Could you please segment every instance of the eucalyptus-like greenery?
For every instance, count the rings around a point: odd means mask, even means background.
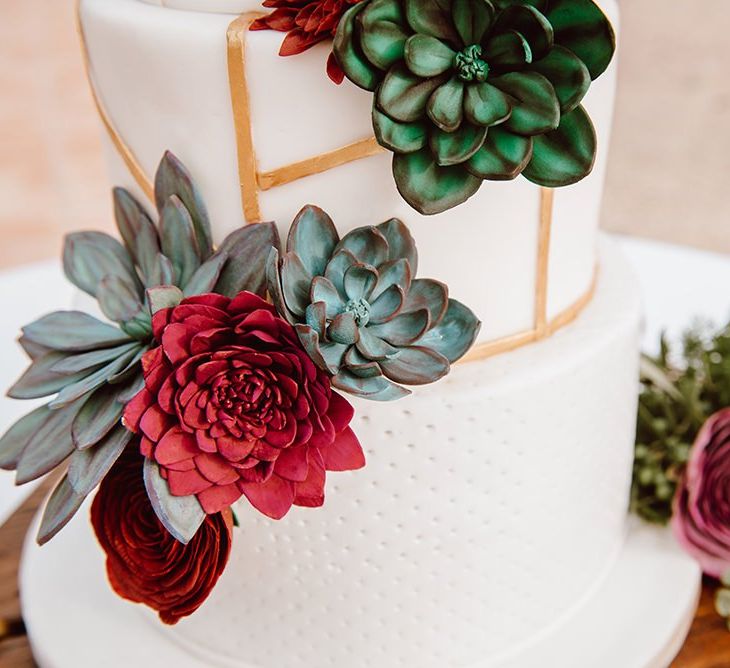
[[[335,387],[360,397],[380,401],[394,400],[411,393],[400,384],[419,385],[434,382],[448,373],[451,364],[466,353],[478,334],[480,323],[472,311],[458,301],[449,298],[447,286],[435,280],[416,278],[418,256],[414,241],[405,225],[395,218],[376,226],[355,228],[341,239],[330,217],[320,209],[308,205],[297,216],[290,230],[285,254],[280,259],[277,250],[272,252],[267,271],[269,291],[279,313],[295,326],[302,344],[316,364],[331,375]]]
[[[672,515],[672,501],[679,480],[687,462],[691,448],[703,424],[717,410],[730,406],[730,325],[712,334],[701,327],[688,331],[675,350],[662,338],[659,354],[654,358],[644,357],[642,365],[642,377],[631,501],[633,511],[650,522],[665,524]]]
[[[607,18],[592,0],[368,0],[355,4],[342,18],[335,39],[334,52],[348,79],[374,94],[373,125],[379,144],[394,152],[393,171],[398,189],[409,204],[423,214],[435,214],[458,205],[476,193],[484,180],[509,180],[521,175],[542,186],[557,187],[575,183],[590,173],[595,160],[596,138],[592,123],[581,103],[592,81],[605,71],[615,51],[615,35]]]
[[[7,393],[15,399],[53,398],[18,421],[0,439],[0,469],[15,470],[18,485],[35,480],[67,461],[69,467],[49,499],[38,535],[40,544],[49,540],[70,520],[85,498],[105,476],[134,436],[121,423],[124,406],[143,386],[141,359],[152,344],[151,314],[172,299],[214,291],[231,297],[244,289],[265,294],[265,263],[271,247],[278,247],[278,235],[273,224],[246,226],[228,236],[217,251],[213,247],[209,218],[199,192],[185,167],[169,152],[162,159],[155,179],[155,198],[160,222],[155,226],[142,205],[125,189],[114,190],[115,218],[122,242],[102,232],[80,232],[66,237],[63,255],[64,273],[73,284],[96,299],[107,322],[79,311],[56,311],[24,327],[19,342],[32,361],[29,368]]]

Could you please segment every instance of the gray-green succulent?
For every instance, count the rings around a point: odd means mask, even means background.
[[[416,278],[418,258],[414,241],[405,225],[395,218],[376,226],[355,228],[341,239],[330,217],[323,210],[308,205],[298,214],[290,230],[284,256],[272,250],[267,270],[269,291],[278,311],[294,325],[305,348],[315,363],[330,374],[335,387],[360,397],[381,401],[395,400],[410,393],[403,385],[421,385],[435,381],[449,372],[451,364],[464,355],[476,339],[480,324],[473,312],[458,301],[449,298],[447,286],[435,280]]]
[[[108,322],[79,311],[56,311],[24,327],[19,342],[32,361],[29,368],[7,393],[17,399],[53,398],[15,423],[0,439],[0,469],[15,470],[18,485],[35,480],[68,460],[68,470],[50,496],[39,530],[38,542],[48,542],[70,519],[88,494],[97,486],[134,436],[120,422],[124,406],[144,386],[140,360],[152,344],[151,312],[179,298],[213,291],[232,297],[244,289],[263,295],[265,291],[265,264],[271,247],[278,247],[278,235],[273,224],[247,225],[228,236],[218,249],[214,249],[208,215],[199,192],[184,166],[169,151],[163,158],[155,176],[155,196],[160,221],[156,226],[141,204],[125,189],[114,189],[115,218],[122,242],[102,232],[83,232],[69,235],[64,242],[63,265],[65,274],[73,284],[96,299]]]

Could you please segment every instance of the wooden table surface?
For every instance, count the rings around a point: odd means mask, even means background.
[[[18,594],[17,578],[21,548],[27,528],[49,488],[48,480],[0,529],[0,636],[4,626],[11,632],[4,638],[0,638],[0,668],[32,668],[36,667],[22,624]],[[685,646],[670,668],[730,668],[730,633],[726,628],[724,621],[714,611],[713,596],[716,586],[707,580],[704,586],[699,608]]]

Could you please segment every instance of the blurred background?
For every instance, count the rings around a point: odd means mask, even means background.
[[[608,230],[730,252],[730,82],[727,32],[730,25],[729,0],[623,0],[619,92],[602,226]],[[0,0],[0,235],[0,267],[57,256],[63,231],[86,228],[111,229],[109,188],[101,155],[100,130],[82,71],[73,16],[74,0]]]

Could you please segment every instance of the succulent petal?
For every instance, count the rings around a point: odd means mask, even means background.
[[[342,239],[335,252],[345,249],[351,252],[353,256],[357,258],[359,262],[370,265],[374,267],[378,267],[388,259],[389,249],[388,241],[379,229],[375,227],[361,227],[351,231]]]
[[[461,127],[453,132],[444,132],[435,128],[431,132],[429,143],[431,149],[439,165],[443,167],[458,165],[467,161],[481,148],[487,136],[488,128],[474,125],[464,122]]]
[[[512,97],[514,101],[511,115],[504,125],[508,129],[518,134],[528,136],[542,134],[557,128],[560,123],[560,104],[554,89],[550,82],[542,75],[536,72],[513,72],[491,79],[492,84]]]
[[[489,0],[453,0],[452,9],[453,22],[464,45],[479,44],[494,20],[495,11],[494,7]]]
[[[367,58],[363,53],[356,36],[359,34],[357,20],[362,11],[368,6],[365,2],[356,4],[344,14],[338,25],[333,44],[334,53],[338,63],[348,78],[359,87],[369,91],[375,91],[382,80],[382,74]]]
[[[351,300],[369,299],[372,292],[378,281],[378,273],[373,266],[363,264],[359,264],[349,268],[344,277],[344,285],[347,298]]]
[[[372,325],[367,328],[370,334],[381,339],[395,347],[410,346],[428,331],[430,324],[429,310],[423,309],[409,313],[402,313],[386,323]]]
[[[407,27],[403,10],[399,0],[371,0],[360,16],[362,31],[360,43],[362,50],[369,61],[379,69],[386,70],[392,65],[403,57],[405,44],[408,37]]]
[[[311,283],[310,298],[311,302],[323,302],[326,307],[327,318],[332,319],[341,312],[344,306],[342,297],[331,282],[323,276],[317,276]]]
[[[406,225],[398,219],[394,218],[377,225],[377,228],[386,239],[389,247],[389,251],[388,260],[393,261],[398,260],[402,258],[407,260],[410,266],[411,276],[416,274],[418,267],[418,255],[414,239]]]
[[[380,324],[386,322],[391,319],[400,312],[405,300],[404,289],[400,285],[392,284],[375,299],[371,305],[370,316],[370,322],[374,324]]]
[[[379,363],[368,359],[359,352],[356,347],[350,347],[347,352],[344,359],[344,363],[349,371],[353,374],[361,378],[369,378],[383,375]]]
[[[334,317],[327,330],[328,337],[332,342],[343,344],[349,346],[356,344],[360,337],[359,331],[353,313],[345,312]]]
[[[447,311],[442,320],[434,327],[427,332],[415,344],[420,347],[426,347],[441,354],[453,363],[465,354],[474,343],[479,332],[481,324],[471,310],[456,300],[450,298]]]
[[[410,312],[426,309],[429,313],[430,323],[430,327],[433,327],[441,321],[445,314],[448,307],[448,289],[446,285],[438,281],[431,279],[415,279],[412,283],[405,302],[402,309],[403,312]]]
[[[417,121],[423,117],[428,102],[433,92],[449,78],[447,74],[443,74],[430,78],[422,78],[410,72],[403,63],[398,63],[390,69],[379,89],[377,95],[377,106],[390,117],[400,122],[412,122]]]
[[[299,257],[302,265],[311,277],[324,275],[327,263],[339,241],[339,236],[332,220],[323,210],[311,205],[307,205],[299,212],[291,226],[287,241],[287,251],[294,253]]]
[[[498,34],[507,31],[516,31],[526,39],[530,46],[533,61],[538,60],[548,54],[553,45],[553,28],[549,20],[535,7],[528,5],[514,5],[504,9],[497,17],[493,27],[494,32]]]
[[[412,272],[409,261],[403,258],[402,259],[390,261],[382,265],[379,269],[379,280],[371,296],[373,300],[377,299],[379,296],[394,285],[400,287],[406,294],[410,288]]]
[[[379,144],[397,153],[409,153],[419,150],[428,144],[428,127],[426,121],[418,121],[410,123],[399,122],[392,119],[373,106],[372,118],[374,132]]]
[[[456,55],[456,52],[440,39],[422,34],[417,34],[410,37],[405,43],[404,58],[406,64],[411,72],[420,77],[435,77],[452,69]]]
[[[427,109],[428,116],[438,128],[447,133],[451,133],[457,130],[461,124],[463,116],[464,90],[465,84],[459,77],[455,76],[435,90],[428,100]]]
[[[325,336],[327,324],[326,305],[324,302],[315,302],[308,305],[305,314],[306,324],[314,330],[320,337],[320,338]]]
[[[432,36],[453,44],[459,44],[460,38],[454,27],[451,12],[451,1],[438,0],[426,2],[422,0],[403,0],[409,25],[415,33]]]
[[[312,277],[306,269],[298,255],[293,252],[288,252],[282,258],[280,271],[282,288],[285,302],[291,313],[299,317],[303,316],[307,305],[310,301],[310,287],[312,283]]]
[[[391,345],[375,334],[372,326],[361,328],[359,341],[357,343],[357,349],[366,359],[380,361],[397,354],[397,348]]]
[[[509,97],[502,91],[487,82],[472,84],[466,87],[466,91],[464,103],[464,111],[467,118],[473,125],[488,127],[499,124],[507,120],[512,112],[512,105]]]
[[[467,169],[474,175],[482,179],[499,180],[508,180],[513,179],[520,175],[531,160],[533,151],[533,138],[514,134],[498,126],[490,129],[484,144],[481,149],[474,154],[467,164]]]
[[[578,106],[587,92],[591,82],[590,73],[584,62],[571,51],[557,44],[547,56],[533,64],[532,69],[547,78],[553,86],[560,102],[562,114],[567,114]]]
[[[498,71],[509,71],[515,69],[520,69],[531,63],[533,59],[532,51],[528,42],[522,34],[513,30],[509,30],[503,33],[492,36],[487,43],[484,52],[484,58]]]
[[[410,391],[392,382],[381,375],[368,377],[361,377],[348,370],[343,369],[332,378],[332,386],[361,398],[377,401],[393,401],[411,395]]]
[[[434,382],[447,374],[450,369],[450,364],[447,358],[441,354],[429,348],[412,346],[400,349],[397,355],[380,363],[385,376],[396,382],[411,385],[422,385]]]

